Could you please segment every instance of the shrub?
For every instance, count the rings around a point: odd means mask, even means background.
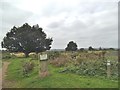
[[[2,52],[2,59],[10,59],[11,57],[10,53],[8,52]]]
[[[25,62],[23,65],[23,75],[26,76],[27,76],[29,72],[33,70],[34,67],[34,63],[30,60],[29,62]]]
[[[19,57],[20,58],[25,57],[25,54],[21,52],[14,52],[16,53],[11,53],[9,54],[13,57]]]
[[[48,55],[49,59],[54,59],[60,56],[60,52],[56,51],[50,51],[52,52],[48,52]]]
[[[30,57],[34,60],[34,59],[38,59],[37,54],[35,53],[30,53],[29,56]]]

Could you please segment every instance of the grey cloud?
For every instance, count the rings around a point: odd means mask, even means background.
[[[64,23],[66,22],[62,22],[56,23],[56,22],[49,24],[52,26],[56,26],[57,28],[52,27],[48,27],[51,28],[54,32],[58,32],[54,34],[54,37],[56,37],[55,42],[56,40],[56,44],[55,47],[57,47],[57,46],[62,48],[62,47],[66,45],[62,44],[66,41],[73,40],[77,43],[79,47],[87,47],[91,45],[95,47],[101,47],[99,46],[106,47],[117,47],[118,43],[117,34],[118,36],[117,27],[117,12],[117,8],[113,9],[108,9],[112,7],[109,6],[104,10],[101,10],[105,8],[103,8],[99,11],[95,10],[94,13],[89,13],[88,15],[84,13],[84,16],[85,14],[87,18],[88,16],[88,22],[82,22],[83,18],[74,20],[70,25]],[[64,41],[60,44],[59,41]],[[111,6],[113,7],[115,6]],[[57,44],[58,42],[58,46]],[[58,39],[59,37],[59,40]]]
[[[1,7],[0,8],[1,13],[0,11],[0,17],[3,17],[1,18],[0,19],[1,23],[0,26],[1,31],[0,29],[1,35],[0,40],[1,42],[3,38],[8,31],[10,31],[10,29],[14,26],[19,26],[27,22],[27,20],[31,15],[32,17],[32,13],[27,11],[22,10],[14,6],[7,2],[3,2],[3,0],[0,4]]]
[[[55,30],[58,29],[60,30],[58,31],[62,31],[65,32],[65,31],[69,32],[73,32],[77,30],[81,30],[81,32],[83,28],[84,30],[87,26],[86,23],[85,23],[81,21],[76,18],[73,22],[69,23],[66,23],[66,20],[68,22],[70,21],[66,19],[56,22],[56,21],[49,24],[47,27]]]
[[[58,28],[62,26],[64,22],[62,19],[61,21],[57,21],[59,22],[56,21],[51,23],[46,27],[51,28]]]
[[[44,16],[51,17],[52,16],[56,16],[63,12],[65,12],[69,14],[70,13],[74,11],[75,9],[76,11],[78,7],[76,6],[69,6],[69,1],[68,4],[61,3],[57,3],[56,1],[54,2],[52,2],[47,5],[47,7],[44,7],[43,11],[44,10],[42,14]]]
[[[80,14],[78,15],[83,14],[81,15],[86,14],[93,14],[97,12],[103,12],[103,11],[115,8],[117,4],[117,2],[99,2],[101,1],[97,2],[91,2],[89,1],[85,2],[77,1],[77,4],[75,5],[69,5],[69,1],[68,4],[60,3],[52,2],[52,1],[47,5],[48,6],[43,8],[43,12],[42,15],[47,17],[56,16],[63,12],[65,12],[69,15],[76,13]],[[76,2],[75,0],[74,2]]]
[[[3,24],[9,24],[14,25],[18,25],[24,22],[26,22],[27,19],[31,16],[32,16],[32,13],[27,11],[22,10],[6,2],[2,2],[2,9],[3,11],[2,16],[2,20]]]

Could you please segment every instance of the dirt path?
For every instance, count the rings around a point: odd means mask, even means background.
[[[3,85],[2,85],[4,82],[4,78],[5,78],[8,66],[10,63],[11,62],[4,62],[2,68],[0,70],[0,90],[1,90]]]
[[[0,68],[0,90],[2,89],[2,68]]]

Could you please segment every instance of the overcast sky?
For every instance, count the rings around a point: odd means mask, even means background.
[[[32,26],[36,24],[40,24],[38,25],[43,28],[44,31],[47,35],[47,37],[51,37],[53,38],[52,49],[63,49],[67,46],[68,42],[72,40],[77,43],[79,49],[80,48],[82,47],[86,48],[90,46],[92,46],[96,48],[103,47],[114,47],[114,48],[118,47],[118,0],[0,0],[0,34],[1,32],[0,38],[0,42],[1,42],[3,38],[10,29],[14,26],[20,26],[26,23],[30,24]]]

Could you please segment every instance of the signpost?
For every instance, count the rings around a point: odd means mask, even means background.
[[[111,65],[110,61],[107,61],[107,77],[110,78],[111,74],[111,67],[110,69]]]
[[[43,61],[43,60],[47,60],[47,54],[41,54],[40,56],[40,60]]]
[[[45,77],[49,75],[48,70],[48,66],[47,62],[48,58],[47,54],[44,52],[38,54],[39,58],[37,59],[39,59],[39,63],[40,67],[39,74],[40,77]]]

